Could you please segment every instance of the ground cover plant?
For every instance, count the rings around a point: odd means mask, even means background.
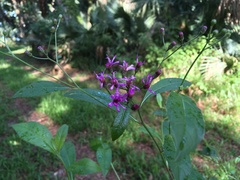
[[[115,140],[122,136],[129,123],[130,119],[137,122],[140,126],[140,131],[146,134],[150,135],[155,145],[160,161],[159,165],[163,166],[163,174],[170,179],[174,179],[190,178],[190,176],[204,178],[192,167],[189,154],[194,150],[204,135],[204,122],[200,111],[192,100],[186,96],[179,94],[182,90],[191,84],[185,79],[192,67],[191,65],[183,79],[175,78],[168,78],[158,81],[152,86],[150,86],[153,80],[158,78],[161,73],[161,69],[156,69],[154,74],[149,74],[142,78],[142,86],[133,83],[135,79],[134,75],[136,75],[141,67],[145,64],[137,59],[135,65],[128,65],[128,62],[122,61],[120,65],[118,60],[115,60],[117,56],[108,57],[105,71],[95,74],[100,83],[100,88],[106,88],[107,92],[94,89],[83,89],[64,71],[70,82],[59,80],[62,84],[46,81],[35,82],[23,88],[16,93],[13,97],[31,97],[38,96],[57,91],[65,91],[63,95],[70,98],[86,101],[97,105],[101,105],[112,108],[114,112],[112,117],[116,116],[111,128],[111,138]],[[68,130],[68,125],[61,125],[54,138],[45,127],[39,124],[30,122],[13,125],[13,127],[22,139],[46,150],[57,156],[63,163],[69,179],[73,178],[75,174],[89,174],[101,171],[105,177],[110,167],[114,168],[112,161],[112,150],[106,141],[99,139],[96,143],[94,147],[96,151],[97,162],[92,161],[91,159],[83,158],[75,163],[76,155],[73,144],[69,142],[65,142]],[[163,106],[161,93],[176,90],[176,92],[171,92],[166,103],[166,113],[163,108],[154,113],[168,119],[161,120],[161,129],[159,135],[156,131],[145,124],[144,119],[140,112],[144,103],[151,97],[156,96],[160,109]],[[212,31],[212,25],[209,34],[206,38],[206,42],[192,64],[192,66],[205,49],[210,45],[212,39],[218,35],[218,31]],[[146,93],[141,101],[136,103],[133,100],[134,94],[145,89]],[[47,59],[51,60],[45,50],[40,45],[39,51],[46,55]],[[166,53],[176,45],[176,42],[172,42],[166,49]],[[183,41],[184,35],[181,31],[179,37],[180,42]],[[204,33],[207,27],[203,26],[199,33]],[[9,52],[12,57],[22,60],[15,56],[10,49]],[[130,114],[131,110],[136,111],[138,116]],[[162,59],[161,65],[169,57],[169,55]],[[3,42],[8,47],[5,37],[8,35],[4,34],[5,36]],[[135,72],[131,75],[127,76],[128,71]],[[58,23],[54,32],[56,38]],[[144,178],[144,172],[139,172],[142,178]],[[191,139],[189,132],[193,137],[195,134],[195,140]],[[29,56],[33,57],[30,52],[26,52]],[[60,65],[57,58],[55,64]],[[161,29],[163,38],[165,32]],[[192,128],[198,130],[192,133]],[[115,94],[110,92],[115,89]],[[183,46],[183,42],[178,48]],[[115,69],[118,64],[119,69]],[[88,110],[83,108],[83,112]],[[28,132],[33,129],[33,133]],[[190,119],[195,121],[191,123]],[[225,29],[222,33],[226,33]],[[118,73],[120,68],[122,71]],[[60,113],[56,111],[56,115]],[[60,70],[63,67],[59,66]],[[97,115],[95,118],[99,119]],[[64,109],[59,111],[65,111]],[[159,167],[154,169],[160,169]]]

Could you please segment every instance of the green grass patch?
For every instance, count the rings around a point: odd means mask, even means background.
[[[41,178],[48,179],[53,178],[53,173],[58,169],[59,165],[57,162],[55,157],[49,153],[44,151],[29,144],[21,140],[12,129],[11,125],[15,123],[23,122],[24,120],[21,113],[15,108],[14,101],[8,94],[11,94],[9,89],[0,82],[0,89],[1,87],[0,95],[1,99],[0,100],[0,146],[0,179],[37,179]]]
[[[16,91],[18,90],[25,85],[26,85],[36,80],[36,77],[29,71],[25,71],[15,63],[10,62],[10,60],[6,59],[1,59],[0,62],[0,76],[2,77],[1,80],[2,83],[7,85],[12,91]]]
[[[117,113],[104,107],[100,107],[93,104],[63,97],[63,92],[57,92],[38,98],[23,99],[31,107],[30,110],[45,114],[57,124],[61,125],[65,124],[69,125],[70,137],[77,135],[78,139],[74,139],[74,143],[85,144],[91,144],[97,138],[101,138],[110,143],[113,149],[113,159],[115,167],[120,175],[124,179],[165,179],[165,173],[161,167],[162,164],[155,148],[152,143],[146,135],[139,131],[139,125],[131,121],[124,133],[117,141],[111,143],[111,126]],[[240,86],[237,75],[224,75],[217,81],[205,81],[201,75],[199,69],[195,67],[187,80],[193,82],[193,86],[186,93],[197,101],[203,111],[206,123],[206,136],[202,147],[213,147],[218,155],[218,159],[197,153],[193,154],[192,159],[198,158],[195,164],[198,169],[208,178],[215,177],[218,179],[224,179],[239,176],[239,167],[236,162],[239,155],[239,133],[240,125],[239,121],[240,99]],[[53,173],[58,169],[59,165],[55,158],[50,154],[42,150],[24,142],[19,139],[11,127],[12,124],[26,120],[18,108],[14,105],[15,101],[10,97],[19,89],[32,82],[46,77],[32,74],[32,70],[12,59],[1,54],[0,57],[0,86],[0,127],[1,139],[0,153],[1,155],[0,166],[5,168],[0,170],[0,179],[36,179],[41,178],[48,179],[52,178]],[[164,71],[166,77],[182,77],[197,50],[192,52],[189,46],[184,53],[178,55],[179,59],[174,61],[169,61],[167,67]],[[150,99],[147,106],[143,106],[142,114],[146,123],[158,130],[160,127],[161,118],[156,118],[152,114],[156,106]],[[99,84],[94,80],[87,78],[88,74],[84,72],[73,77],[81,87],[99,88]],[[85,81],[81,79],[83,77],[88,80]],[[15,51],[21,53],[23,50]],[[45,66],[40,68],[44,70]],[[197,164],[202,161],[201,165]]]
[[[46,114],[54,121],[60,124],[69,124],[69,131],[73,133],[78,133],[76,132],[82,131],[86,129],[91,130],[89,131],[93,133],[100,132],[106,132],[106,127],[113,122],[114,116],[117,114],[106,108],[97,106],[93,104],[72,99],[63,96],[62,92],[53,93],[42,97],[41,101],[38,106],[37,110]]]
[[[0,179],[50,179],[54,178],[53,173],[58,170],[59,164],[54,156],[49,153],[45,151],[35,147],[21,140],[16,134],[10,125],[24,121],[22,114],[17,107],[16,100],[11,98],[14,93],[22,87],[38,79],[38,78],[30,73],[32,71],[24,70],[24,66],[21,66],[17,63],[11,60],[10,58],[0,54],[0,74],[1,78],[0,83],[0,140]],[[32,107],[28,110],[34,109],[38,102],[38,100],[33,98],[34,99],[29,99],[28,104]]]

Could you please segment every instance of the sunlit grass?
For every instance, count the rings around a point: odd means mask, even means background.
[[[36,76],[31,73],[31,71],[24,70],[23,67],[8,58],[6,59],[5,55],[4,57],[0,58],[0,73],[1,81],[8,86],[11,90],[15,92],[24,86],[36,80],[37,78]]]
[[[57,170],[58,164],[54,156],[21,140],[15,133],[11,127],[12,124],[25,121],[22,115],[16,107],[14,99],[11,98],[14,92],[36,79],[30,72],[27,72],[21,68],[23,67],[13,63],[8,59],[4,56],[0,55],[0,97],[0,168],[0,179],[33,179],[44,178],[48,179],[53,177],[53,172]],[[35,104],[38,102],[30,100]],[[52,172],[52,175],[47,173]]]
[[[11,65],[9,63],[1,61],[0,68],[0,70],[9,68]]]
[[[30,50],[28,46],[28,48],[24,47],[20,48],[18,46],[18,49],[14,50],[12,50],[12,53],[16,55],[18,54],[22,54],[25,53],[26,49]]]
[[[70,137],[83,132],[86,136],[81,136],[74,142],[90,144],[91,141],[100,136],[111,144],[114,152],[113,155],[114,164],[119,172],[125,179],[129,179],[133,178],[138,179],[163,179],[164,174],[160,167],[161,163],[154,147],[148,137],[139,131],[139,125],[130,121],[128,127],[120,138],[116,142],[111,142],[111,126],[117,113],[104,107],[100,107],[89,103],[63,97],[63,92],[57,92],[45,96],[33,101],[33,109],[50,117],[58,125],[65,124],[69,125]],[[219,81],[219,84],[208,84],[203,81],[200,82],[201,75],[192,76],[198,72],[193,72],[189,79],[191,81],[198,84],[197,89],[201,86],[212,90],[211,93],[199,95],[193,93],[192,97],[204,101],[204,107],[203,111],[206,123],[206,141],[209,145],[214,146],[218,154],[226,154],[217,161],[210,157],[204,156],[201,169],[206,177],[214,177],[224,178],[238,175],[235,160],[239,153],[236,148],[228,149],[232,143],[239,143],[240,135],[239,137],[240,122],[239,124],[240,97],[239,83],[235,82],[230,86],[223,86]],[[0,149],[0,153],[4,158],[0,159],[0,164],[11,169],[11,174],[5,170],[0,171],[0,178],[15,179],[21,175],[21,171],[25,173],[25,179],[36,179],[39,177],[49,177],[42,175],[47,172],[52,173],[53,168],[49,168],[55,159],[50,155],[39,149],[35,150],[33,146],[22,141],[17,137],[6,120],[18,117],[16,121],[24,121],[24,119],[18,111],[12,107],[13,100],[5,95],[10,92],[12,94],[24,86],[41,78],[32,74],[30,70],[24,70],[22,66],[6,59],[0,56],[0,84],[4,84],[4,90],[0,91],[1,103],[0,109],[1,131],[3,136]],[[75,79],[81,87],[99,88],[99,84],[87,78],[89,74],[82,73],[75,76]],[[156,119],[152,121],[149,120],[155,105],[148,105],[142,111],[145,119],[148,124],[153,125],[158,129],[160,125],[160,121]],[[171,75],[176,77],[180,74],[170,69]],[[32,151],[36,152],[34,153],[29,160],[28,155]],[[217,106],[214,110],[212,106],[214,102]],[[21,49],[14,52],[20,53],[24,51]],[[9,152],[12,158],[6,158],[4,156],[9,157]],[[11,149],[7,153],[6,149]],[[177,65],[181,67],[182,63]],[[26,101],[32,100],[32,98]],[[211,132],[209,136],[208,132]],[[236,170],[236,172],[230,173]]]

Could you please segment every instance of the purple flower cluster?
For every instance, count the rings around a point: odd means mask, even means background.
[[[116,55],[112,57],[106,56],[107,62],[105,65],[105,70],[101,72],[96,74],[96,77],[100,83],[100,87],[106,89],[111,95],[112,102],[109,103],[108,106],[111,107],[115,106],[117,111],[119,112],[121,108],[126,110],[126,106],[131,107],[132,110],[137,110],[140,106],[134,103],[132,99],[136,92],[143,90],[147,90],[154,95],[155,93],[150,87],[153,80],[162,74],[161,68],[154,72],[154,74],[150,74],[150,73],[143,77],[141,81],[143,83],[138,87],[135,82],[136,78],[136,75],[144,64],[144,62],[139,61],[138,56],[137,56],[135,65],[129,63],[125,60],[121,61],[117,60]],[[178,36],[178,42],[180,42],[182,47],[184,43],[184,33],[179,31]],[[173,48],[177,45],[176,41],[172,41],[165,50],[168,51]],[[163,27],[160,30],[164,43],[165,30]],[[207,29],[207,26],[202,26],[201,33],[205,33]],[[163,59],[163,61],[167,59]]]
[[[142,85],[139,87],[135,84],[136,76],[144,62],[140,62],[137,56],[136,60],[136,64],[134,66],[133,64],[129,65],[127,61],[123,60],[122,62],[116,60],[116,54],[112,59],[108,56],[106,57],[107,61],[105,65],[105,70],[99,73],[95,73],[96,77],[100,83],[100,87],[103,88],[107,89],[108,91],[111,95],[110,96],[112,100],[113,101],[108,104],[109,108],[115,106],[117,111],[120,112],[120,108],[125,109],[130,104],[132,104],[132,110],[137,110],[140,106],[132,102],[132,98],[135,94],[135,93],[145,89],[154,94],[156,94],[150,88],[150,86],[153,80],[154,79],[159,76],[162,72],[161,70],[157,70],[153,75],[149,74],[145,77],[142,78]]]

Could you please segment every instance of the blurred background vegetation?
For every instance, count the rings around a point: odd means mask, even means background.
[[[230,40],[226,41],[223,47],[225,51],[229,52],[234,55],[239,55],[239,51],[235,45],[240,42],[239,5],[239,1],[221,0],[194,0],[190,1],[176,0],[171,1],[157,0],[120,0],[116,1],[112,0],[108,1],[101,0],[97,1],[84,0],[80,1],[76,0],[50,0],[28,1],[20,0],[16,1],[10,0],[3,0],[0,4],[0,14],[1,28],[13,30],[11,36],[15,42],[31,46],[34,54],[38,45],[47,46],[49,41],[50,31],[53,20],[58,18],[59,13],[63,15],[63,21],[60,27],[59,34],[59,52],[63,59],[74,62],[78,66],[82,68],[88,64],[90,68],[103,63],[106,53],[110,55],[116,54],[124,56],[131,54],[145,57],[150,49],[161,45],[161,40],[159,32],[161,27],[166,28],[166,41],[176,39],[178,31],[183,31],[185,36],[185,41],[198,30],[201,25],[205,25],[210,26],[210,23],[213,18],[217,19],[216,29],[220,30],[225,27],[231,29],[233,33]]]
[[[111,56],[117,54],[118,59],[124,59],[133,63],[138,55],[140,59],[146,62],[141,72],[145,74],[152,71],[165,55],[160,32],[160,28],[164,27],[166,31],[165,40],[167,44],[173,40],[177,40],[179,31],[184,32],[184,41],[191,39],[198,33],[202,25],[210,26],[212,18],[217,19],[217,23],[214,28],[220,30],[226,28],[232,32],[231,36],[204,52],[188,78],[193,84],[185,93],[194,99],[203,112],[206,120],[206,137],[198,152],[193,154],[193,159],[197,168],[208,178],[225,179],[235,179],[240,176],[239,172],[240,138],[240,88],[240,70],[240,1],[228,0],[128,0],[40,0],[36,1],[20,0],[0,0],[0,31],[9,30],[13,43],[12,47],[21,57],[26,58],[35,63],[38,67],[47,71],[54,65],[46,62],[36,62],[22,54],[26,49],[20,49],[26,46],[34,55],[41,56],[36,48],[40,45],[47,48],[51,34],[50,30],[54,23],[54,19],[58,19],[59,14],[64,15],[58,34],[58,51],[60,60],[65,64],[67,63],[81,71],[81,76],[89,76],[88,72],[98,71],[104,65],[106,53]],[[0,62],[0,93],[1,97],[0,113],[1,133],[0,160],[0,179],[34,179],[42,177],[51,179],[60,167],[49,154],[45,155],[42,151],[20,141],[9,128],[12,123],[23,121],[30,112],[24,112],[16,107],[16,101],[10,98],[12,94],[28,83],[44,78],[8,58],[1,55]],[[109,128],[114,116],[111,112],[78,102],[63,98],[57,93],[45,97],[32,99],[26,103],[30,106],[30,110],[45,114],[56,123],[60,124],[67,123],[74,136],[80,133],[75,140],[75,144],[80,144],[84,147],[98,137],[98,131],[109,137]],[[117,144],[113,142],[115,165],[123,179],[163,179],[163,173],[156,164],[158,160],[152,149],[152,144],[138,131],[138,127],[131,125]],[[163,66],[164,77],[183,77],[186,71],[196,55],[204,44],[204,39],[198,39],[186,46],[169,59]],[[83,87],[98,88],[96,82],[80,82],[79,73],[76,79]],[[159,118],[154,118],[149,124],[159,128]],[[53,40],[48,56],[55,58]],[[153,106],[146,107],[143,111],[151,116]],[[22,146],[12,146],[16,143]],[[137,148],[138,154],[134,153]]]

